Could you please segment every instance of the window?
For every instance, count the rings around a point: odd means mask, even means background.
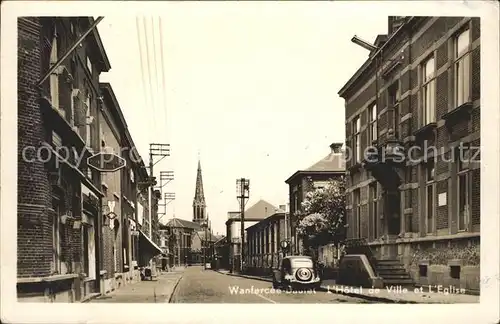
[[[420,266],[419,264],[419,276],[422,277],[427,277],[428,270],[428,266],[426,265],[421,264]]]
[[[455,49],[454,80],[455,78],[455,104],[457,107],[469,101],[470,99],[470,56],[469,54],[471,46],[470,41],[470,32],[468,28],[459,34],[455,39],[454,45]]]
[[[371,213],[372,225],[372,235],[373,239],[379,238],[378,237],[378,227],[377,229],[378,224],[378,220],[377,215],[378,214],[377,209],[378,208],[377,203],[377,183],[374,183],[369,186],[370,192],[371,207],[370,209]]]
[[[436,91],[435,80],[435,61],[434,56],[432,56],[422,63],[422,97],[421,101],[422,105],[422,116],[423,126],[435,122],[435,108],[436,100],[435,95]]]
[[[450,278],[455,279],[460,279],[460,277],[461,267],[457,265],[454,265],[450,266]]]
[[[62,211],[62,204],[59,199],[54,197],[52,201],[52,207],[54,212],[52,220],[53,222],[52,226],[53,238],[53,261],[52,259],[53,264],[52,269],[54,273],[60,274],[61,270],[61,240],[63,231],[62,227],[60,223],[60,218]]]
[[[369,111],[370,123],[370,143],[378,139],[377,124],[377,108],[376,104],[374,104],[370,107]]]
[[[398,81],[394,83],[388,88],[388,98],[389,108],[392,109],[392,125],[389,126],[393,128],[394,134],[397,138],[399,134],[399,121],[400,123],[399,108],[400,94],[399,85],[399,81]]]
[[[86,61],[87,67],[91,75],[92,75],[92,64],[90,59],[88,55],[86,58]]]
[[[435,202],[434,193],[435,181],[434,183],[435,175],[435,165],[433,157],[432,159],[429,159],[425,166],[426,170],[426,210],[427,218],[426,216],[427,229],[427,233],[433,233],[434,229],[434,208]]]
[[[354,207],[356,212],[355,213],[357,229],[357,238],[361,238],[361,214],[360,195],[360,189],[356,189],[354,192],[354,199],[353,197]]]
[[[83,250],[84,248],[83,259],[83,267],[84,271],[87,275],[88,278],[94,279],[96,278],[95,263],[95,247],[94,228],[93,215],[86,213],[88,223],[82,226]]]
[[[360,117],[358,116],[356,117],[355,117],[353,121],[354,135],[355,158],[355,161],[359,163],[360,161],[361,163],[361,134],[360,130],[361,126],[360,121]]]
[[[89,273],[89,253],[88,246],[89,242],[88,237],[89,235],[88,226],[84,225],[86,226],[82,226],[83,235],[82,233],[83,238],[84,258],[83,263],[83,268],[88,277]]]
[[[469,158],[469,150],[467,146],[462,146],[456,150],[457,167],[458,197],[458,231],[466,231],[469,219],[470,207],[470,203],[469,203],[471,195],[470,189],[469,170],[468,171],[469,166],[468,162]]]
[[[133,169],[130,169],[130,179],[133,184],[135,181],[134,177],[134,173]]]
[[[87,147],[92,147],[91,142],[92,139],[91,134],[91,125],[89,122],[89,120],[91,116],[91,95],[90,91],[88,91],[86,97],[86,124],[85,129],[86,127],[85,136],[86,134],[85,140]]]
[[[59,100],[59,75],[54,71],[50,76],[50,89],[51,103],[52,107],[56,109],[64,118],[65,116],[65,111],[62,109],[60,109]],[[50,65],[51,67],[57,62],[58,58],[58,35],[55,29],[53,34],[51,43],[50,60]]]

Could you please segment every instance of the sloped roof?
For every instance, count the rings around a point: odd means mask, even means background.
[[[345,172],[345,160],[342,154],[331,152],[329,154],[305,170],[303,171],[316,172]]]
[[[197,235],[199,236],[201,240],[205,240],[205,237],[207,237],[210,242],[215,242],[219,240],[221,238],[218,236],[214,235],[211,233],[206,233],[209,235],[205,236],[205,231],[203,230],[199,230],[201,231],[197,231]]]
[[[200,230],[201,228],[201,226],[197,223],[185,220],[184,219],[174,218],[168,222],[166,226],[170,227],[185,228],[190,228],[196,230]]]
[[[262,199],[256,203],[245,211],[245,219],[264,219],[274,214],[275,214],[278,209],[277,207]]]
[[[329,154],[309,167],[305,169],[297,171],[286,180],[285,179],[285,183],[289,183],[300,174],[314,174],[316,173],[327,174],[331,173],[332,175],[342,173],[344,173],[346,169],[345,156],[344,152],[341,151],[340,147],[341,143],[334,143],[330,145],[331,150]]]

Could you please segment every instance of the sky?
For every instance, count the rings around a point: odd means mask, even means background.
[[[288,202],[288,188],[284,181],[297,170],[305,169],[328,154],[331,142],[344,142],[344,101],[336,94],[368,57],[368,52],[350,41],[354,34],[373,43],[376,36],[387,32],[387,16],[371,15],[361,11],[357,15],[347,15],[331,6],[316,2],[298,7],[275,2],[264,5],[244,6],[199,6],[179,3],[157,16],[107,15],[98,27],[107,54],[111,63],[111,71],[102,75],[101,81],[111,83],[139,152],[147,164],[149,143],[170,143],[171,155],[154,165],[154,172],[173,170],[176,179],[164,187],[163,192],[175,192],[175,200],[167,204],[167,213],[160,221],[165,222],[174,217],[192,220],[192,202],[194,197],[198,157],[201,161],[207,210],[214,232],[224,234],[228,211],[239,210],[236,195],[236,178],[250,178],[250,197],[247,208],[262,198],[277,206]]]

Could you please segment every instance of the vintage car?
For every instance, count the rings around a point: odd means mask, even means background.
[[[282,259],[279,269],[275,269],[272,274],[273,284],[273,288],[278,289],[304,289],[312,288],[316,289],[320,287],[321,283],[321,279],[316,266],[311,257],[307,256],[287,256]]]

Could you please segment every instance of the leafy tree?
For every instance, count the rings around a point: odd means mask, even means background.
[[[303,241],[305,250],[311,252],[316,251],[318,247],[330,243],[338,244],[344,242],[346,225],[345,221],[346,213],[346,196],[345,191],[346,185],[344,175],[340,179],[330,180],[328,184],[325,188],[314,189],[311,181],[309,181],[309,189],[304,200],[301,205],[301,210],[296,214],[298,219],[297,232],[299,236]]]

